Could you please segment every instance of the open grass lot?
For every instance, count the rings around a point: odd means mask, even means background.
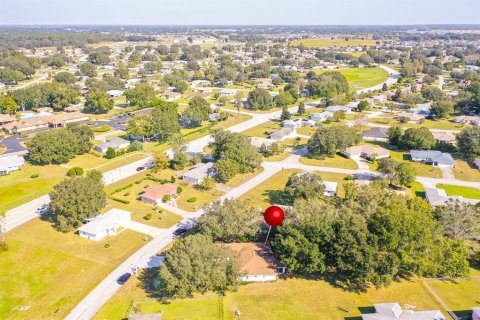
[[[476,182],[480,181],[480,170],[475,167],[467,162],[459,160],[457,160],[456,159],[454,168],[452,169],[456,179],[466,181],[471,181]]]
[[[359,294],[336,288],[324,281],[318,280],[290,279],[280,280],[273,283],[254,283],[240,286],[237,292],[228,292],[221,303],[219,297],[215,294],[207,294],[190,299],[174,300],[166,305],[154,300],[134,303],[145,313],[162,312],[165,319],[206,319],[211,320],[222,319],[219,314],[222,309],[224,319],[234,319],[234,311],[240,310],[242,319],[263,319],[276,320],[305,319],[332,320],[359,319],[361,312],[367,313],[373,311],[372,304],[388,301],[398,301],[402,306],[413,305],[419,310],[441,309],[425,290],[419,280],[395,282],[386,288],[376,289],[370,289],[366,292]],[[121,319],[127,316],[133,299],[146,299],[146,294],[139,286],[138,280],[132,279],[123,287],[114,296],[97,314],[94,319]]]
[[[282,124],[278,121],[269,121],[262,124],[242,132],[244,135],[252,137],[256,137],[269,138],[269,133],[272,131],[280,129],[281,125]]]
[[[384,82],[388,79],[388,72],[380,68],[376,67],[377,68],[359,68],[337,69],[333,70],[323,69],[316,72],[321,73],[331,71],[337,71],[344,75],[350,86],[350,90],[353,91],[370,87],[380,84]]]
[[[208,190],[201,190],[192,184],[185,182],[180,182],[180,186],[184,189],[183,190],[182,194],[177,198],[176,202],[178,207],[184,210],[193,212],[204,207],[207,204],[219,198],[224,193],[216,189]],[[191,198],[194,197],[198,200],[192,203],[186,201]]]
[[[80,167],[87,170],[92,169],[96,169],[101,171],[106,172],[136,161],[140,160],[147,157],[148,155],[142,153],[134,152],[136,153],[131,153],[111,159],[100,157],[90,154],[85,154],[77,156],[65,165],[69,167]]]
[[[239,174],[234,177],[228,181],[225,185],[227,185],[229,187],[236,187],[242,184],[251,179],[265,170],[261,166],[257,171],[249,173],[241,174]]]
[[[4,176],[0,176],[0,211],[4,210],[8,210],[44,195],[51,191],[52,187],[64,178],[67,169],[60,166],[51,165],[43,166],[36,166],[26,163],[21,169]],[[30,178],[34,174],[39,174],[39,178]]]
[[[348,40],[342,39],[318,38],[306,38],[308,39],[303,39],[292,41],[290,45],[299,45],[303,43],[304,46],[308,48],[336,47],[364,46],[370,46],[375,44],[375,40],[365,39],[367,40],[359,39],[352,39]]]
[[[319,159],[304,157],[300,157],[300,162],[307,165],[318,166],[331,167],[349,169],[358,169],[358,167],[354,160],[347,158],[337,154],[333,157],[326,157],[323,159]]]
[[[35,219],[15,229],[8,234],[7,239],[10,249],[0,255],[0,264],[2,271],[0,275],[0,319],[61,319],[114,268],[144,244],[143,235],[132,231],[126,230],[120,234],[97,242],[82,238],[73,233],[64,234],[54,230],[50,223]],[[104,248],[107,243],[111,244],[109,248]]]
[[[472,278],[468,280],[445,281],[437,280],[427,280],[428,285],[432,288],[451,309],[458,316],[466,316],[471,315],[471,307],[480,305],[480,278]]]
[[[441,184],[437,184],[436,187],[442,189],[444,189],[449,196],[462,196],[466,198],[475,199],[476,199],[480,200],[480,189],[469,187]]]
[[[457,130],[459,131],[468,126],[468,125],[463,124],[444,119],[438,120],[433,120],[425,119],[423,123],[419,124],[406,123],[404,126],[405,128],[414,127],[425,127],[430,129],[451,130]]]
[[[309,136],[312,136],[318,128],[314,127],[300,127],[302,128],[297,128],[297,130],[296,130],[298,134]]]

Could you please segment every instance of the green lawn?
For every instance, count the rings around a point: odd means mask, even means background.
[[[305,157],[300,158],[300,162],[307,165],[318,166],[332,167],[339,168],[350,169],[354,170],[359,168],[358,167],[355,161],[351,159],[341,156],[337,154],[333,157],[326,157],[323,159],[317,159]]]
[[[388,72],[378,67],[374,68],[353,68],[333,70],[334,71],[337,71],[344,75],[350,86],[350,91],[354,91],[362,89],[367,88],[380,84],[384,82],[388,79]],[[332,71],[332,70],[323,69],[316,72],[321,73],[328,71]]]
[[[94,241],[82,238],[72,232],[65,234],[55,231],[49,223],[35,219],[23,225],[8,233],[7,242],[10,247],[9,251],[0,254],[0,264],[2,271],[0,275],[0,319],[63,319],[74,306],[118,265],[145,243],[142,234],[127,230],[116,236],[107,238],[101,241]],[[104,248],[107,243],[111,246]]]
[[[469,187],[452,185],[438,184],[437,183],[436,187],[442,189],[444,189],[449,196],[462,196],[466,198],[475,199],[476,199],[480,200],[480,189]]]
[[[390,301],[399,302],[402,306],[409,305],[415,306],[417,310],[424,310],[439,309],[446,313],[430,296],[425,290],[419,280],[395,282],[386,288],[376,289],[372,288],[363,293],[355,293],[336,288],[324,281],[319,280],[290,279],[280,280],[273,283],[254,283],[240,286],[237,292],[228,292],[221,303],[219,297],[214,294],[199,295],[192,299],[174,300],[166,305],[154,300],[143,302],[136,302],[135,306],[139,307],[143,313],[162,312],[165,319],[202,319],[209,320],[224,319],[233,320],[235,311],[240,310],[242,319],[257,319],[282,320],[299,319],[332,320],[359,319],[361,311],[365,313],[373,312],[372,304]],[[116,293],[112,299],[98,312],[94,319],[119,319],[127,317],[133,299],[144,299],[148,296],[140,287],[137,279],[132,279]],[[223,310],[223,318],[218,314]]]
[[[469,181],[476,182],[480,181],[480,170],[475,167],[467,162],[459,160],[457,160],[456,159],[454,168],[452,169],[456,179],[465,181]]]
[[[450,281],[431,280],[427,281],[430,286],[458,316],[466,316],[471,314],[471,307],[480,305],[480,278],[472,278],[469,280],[458,280],[454,282]]]
[[[192,184],[183,181],[179,183],[183,190],[182,194],[177,198],[176,202],[178,207],[184,210],[193,212],[204,207],[204,206],[217,199],[224,193],[220,191],[215,189],[207,191],[198,189],[197,187]],[[198,198],[195,202],[191,203],[186,200],[192,197]]]
[[[344,183],[348,182],[345,179],[343,179],[349,175],[335,173],[325,172],[314,172],[317,174],[321,177],[323,181],[332,181],[337,182],[337,196],[342,197],[346,196],[345,195]]]
[[[421,124],[417,124],[407,123],[403,126],[406,128],[413,127],[425,127],[430,129],[451,130],[461,130],[469,125],[462,124],[460,123],[456,123],[452,121],[444,119],[440,120],[433,120],[425,119]]]
[[[267,122],[242,132],[244,135],[252,137],[256,137],[269,138],[269,133],[272,131],[280,129],[281,125],[282,124],[278,121],[269,121]]]
[[[362,46],[368,46],[375,45],[375,40],[365,39],[367,40],[359,39],[352,39],[348,40],[337,38],[339,39],[321,38],[309,38],[305,39],[295,40],[291,42],[291,45],[298,45],[303,44],[305,47],[310,48],[334,47],[341,47]]]

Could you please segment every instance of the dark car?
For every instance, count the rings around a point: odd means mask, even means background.
[[[142,167],[138,167],[137,166],[136,171],[142,171],[146,169],[144,166],[140,166]]]
[[[187,231],[187,229],[183,227],[181,227],[177,229],[173,232],[173,235],[178,236],[182,235],[183,234]]]
[[[125,284],[130,278],[131,277],[131,273],[126,273],[124,274],[117,279],[117,283],[121,285]]]

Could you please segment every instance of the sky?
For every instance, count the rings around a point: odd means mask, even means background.
[[[423,24],[480,24],[480,0],[303,0],[0,0],[0,25],[20,24],[25,25],[54,24],[69,25],[77,24],[126,25],[388,25]]]

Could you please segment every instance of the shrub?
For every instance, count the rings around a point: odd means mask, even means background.
[[[167,202],[170,200],[170,196],[168,195],[164,195],[162,198],[162,202],[166,203]]]
[[[196,202],[197,200],[197,198],[195,197],[189,197],[191,198],[187,199],[187,202],[192,203]]]
[[[107,242],[104,246],[104,248],[110,248],[110,244],[108,243]]]
[[[128,200],[119,198],[110,196],[109,198],[114,201],[116,201],[124,204],[128,204],[131,202]]]
[[[133,183],[129,183],[131,184],[128,184],[122,187],[116,189],[112,192],[109,194],[112,195],[116,193],[120,192],[129,188],[133,187]]]
[[[170,181],[171,183],[175,183],[176,181],[176,177],[172,175]]]
[[[83,168],[79,167],[72,167],[74,168],[70,168],[67,172],[67,176],[81,176],[85,173],[84,172]]]
[[[143,150],[143,144],[140,142],[135,140],[135,141],[132,142],[128,148],[128,152],[131,152]]]
[[[39,176],[39,174],[35,173],[37,174],[33,174],[29,177],[32,178],[38,178]]]
[[[153,214],[154,213],[151,212],[147,213],[144,217],[145,220],[151,220],[153,218]]]
[[[180,186],[178,186],[176,190],[177,194],[181,194],[183,192],[183,188]]]
[[[105,124],[99,127],[94,128],[93,131],[96,132],[100,133],[101,132],[106,132],[111,130],[113,128],[110,126]]]

